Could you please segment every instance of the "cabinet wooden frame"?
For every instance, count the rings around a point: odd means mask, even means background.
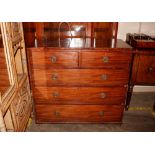
[[[27,68],[27,63],[25,49],[25,44],[23,34],[22,23],[14,23],[2,22],[4,23],[0,23],[2,32],[3,41],[6,60],[10,84],[10,88],[5,92],[5,94],[0,97],[0,131],[24,131],[26,127],[29,117],[31,113],[32,106],[31,102],[31,96],[29,82]],[[25,84],[26,83],[27,83],[27,87],[25,91],[28,93],[27,97],[29,98],[26,105],[25,104],[28,114],[27,112],[27,117],[23,117],[24,121],[21,122],[17,124],[17,118],[14,118],[14,112],[12,108],[12,106],[18,97],[18,95],[22,90]],[[16,54],[15,50],[17,50],[19,49],[22,54],[22,62],[23,74],[20,80],[18,80],[17,69],[17,65],[15,61],[15,54]],[[22,101],[18,104],[23,104]],[[19,47],[17,46],[21,47],[23,48],[17,48]],[[22,99],[22,96],[19,97]]]
[[[8,71],[9,80],[10,82],[10,86],[4,95],[1,96],[1,103],[3,103],[3,106],[1,107],[3,115],[4,113],[5,115],[6,110],[10,104],[10,99],[17,87],[16,84],[16,78],[15,74],[16,76],[14,61],[12,58],[13,58],[13,53],[10,43],[11,43],[8,36],[8,32],[7,28],[6,23],[0,23],[1,27],[3,41],[4,49],[6,60],[7,67]]]

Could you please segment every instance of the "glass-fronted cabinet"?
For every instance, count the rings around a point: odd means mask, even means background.
[[[27,67],[26,54],[25,50],[25,46],[22,27],[22,23],[12,22],[8,22],[10,23],[4,22],[6,23],[0,23],[0,131],[23,131],[26,129],[27,123],[31,113],[32,106],[31,101],[31,97]]]

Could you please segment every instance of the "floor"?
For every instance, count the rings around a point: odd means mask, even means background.
[[[121,125],[115,124],[35,124],[35,122],[33,118],[32,121],[29,125],[26,131],[29,132],[115,132],[133,132],[147,132],[151,131],[154,132],[155,130],[155,112],[153,112],[153,106],[155,102],[155,93],[140,93],[136,94],[133,94],[129,111],[125,111],[124,115],[123,122]]]

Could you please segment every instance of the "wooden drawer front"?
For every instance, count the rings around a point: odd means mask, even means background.
[[[77,123],[80,122],[90,122],[94,123],[101,122],[121,122],[122,118],[123,110],[124,106],[111,106],[93,105],[82,105],[84,106],[76,105],[49,105],[36,105],[36,119],[37,123],[43,123],[47,122],[52,123],[61,123],[66,122],[64,123],[71,122]]]
[[[94,87],[36,87],[38,88],[34,88],[34,98],[36,102],[48,104],[91,104],[122,104],[125,100],[126,88],[124,87],[113,87],[111,88],[107,87],[102,88]]]
[[[43,50],[35,49],[36,50],[32,51],[31,56],[31,61],[30,63],[32,64],[33,68],[39,69],[54,68],[77,68],[78,66],[78,52],[66,52],[58,51],[56,52],[48,50],[47,51]],[[29,52],[32,50],[27,51]]]
[[[123,70],[112,70],[96,69],[90,70],[92,69],[56,69],[58,70],[55,69],[51,70],[34,70],[33,73],[33,82],[35,86],[56,86],[60,85],[81,86],[96,86],[115,85],[124,85],[128,83],[128,72]]]
[[[119,52],[81,52],[82,57],[81,60],[81,67],[84,68],[120,68],[129,69],[130,65],[131,57],[131,53]]]
[[[155,56],[149,56],[141,55],[139,59],[139,65],[137,75],[137,80],[136,78],[137,83],[153,84],[155,84]]]

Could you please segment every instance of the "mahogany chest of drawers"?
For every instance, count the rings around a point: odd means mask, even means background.
[[[29,48],[27,49],[29,64],[31,84],[35,106],[35,114],[37,123],[102,123],[109,122],[120,123],[122,120],[127,91],[128,87],[129,77],[129,73],[131,61],[132,54],[130,46],[125,47],[127,48],[120,47],[112,48],[95,48],[91,49],[79,48],[45,48],[47,47]]]

